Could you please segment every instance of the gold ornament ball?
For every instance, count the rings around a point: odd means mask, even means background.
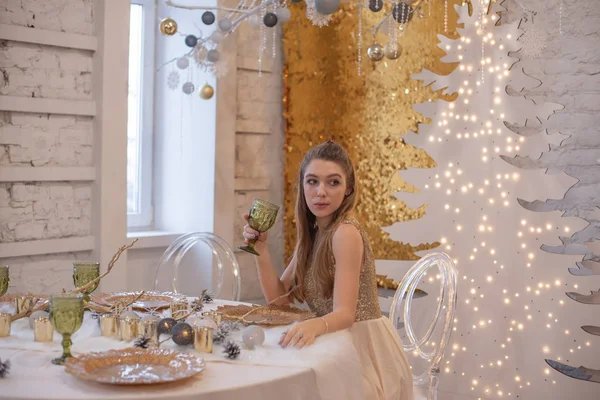
[[[160,26],[160,31],[163,35],[170,36],[174,35],[177,32],[178,28],[176,21],[170,18],[166,18],[161,21]]]
[[[402,47],[397,43],[393,43],[389,42],[385,45],[384,50],[384,54],[388,59],[393,60],[397,59],[401,56],[402,52]]]
[[[382,46],[376,43],[375,43],[368,47],[367,54],[370,60],[373,61],[379,61],[383,58],[384,54]]]
[[[199,94],[201,98],[207,100],[212,98],[214,94],[214,88],[208,84],[205,84],[200,90]]]

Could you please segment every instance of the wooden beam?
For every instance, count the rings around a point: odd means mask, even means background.
[[[43,29],[18,26],[10,24],[0,24],[0,39],[21,42],[84,50],[96,51],[97,47],[97,38],[93,36],[55,31]]]
[[[235,178],[235,191],[240,191],[244,192],[251,191],[266,191],[270,189],[270,178]]]
[[[0,111],[13,111],[20,112],[41,113],[56,114],[71,115],[96,116],[96,105],[94,101],[86,100],[68,100],[10,96],[0,96]]]
[[[87,236],[83,237],[73,237],[56,239],[40,240],[6,243],[0,243],[0,257],[4,258],[48,254],[66,253],[88,251],[93,250],[95,238],[92,236]]]
[[[270,134],[271,130],[270,121],[243,120],[236,120],[236,133],[241,134],[247,133],[256,134]]]
[[[259,64],[257,58],[251,57],[237,56],[237,68],[246,70],[255,71],[259,71]],[[273,69],[273,60],[267,57],[263,57],[261,71],[265,73],[270,73]]]

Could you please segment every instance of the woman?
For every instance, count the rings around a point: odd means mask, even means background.
[[[295,300],[306,303],[318,317],[296,324],[283,334],[280,343],[281,347],[294,346],[300,348],[312,344],[318,336],[349,328],[362,365],[366,399],[385,399],[404,400],[413,399],[411,370],[396,333],[389,320],[381,315],[378,297],[373,253],[366,235],[351,214],[357,200],[357,184],[353,165],[347,153],[340,145],[330,141],[310,149],[304,158],[299,173],[296,207],[297,242],[292,260],[280,279],[274,268],[266,245],[267,233],[259,233],[246,225],[244,229],[244,239],[257,239],[255,246],[260,254],[258,258],[258,273],[262,289],[267,301],[279,304],[288,304]]]

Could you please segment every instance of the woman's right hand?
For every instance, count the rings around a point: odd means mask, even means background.
[[[258,252],[262,254],[262,253],[266,248],[267,232],[260,233],[252,228],[247,224],[244,227],[243,235],[245,240],[243,241],[246,245],[249,243],[249,239],[256,239],[254,246]],[[248,222],[249,214],[245,213],[243,217],[246,222]]]

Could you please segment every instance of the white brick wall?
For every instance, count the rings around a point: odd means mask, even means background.
[[[90,35],[94,33],[93,12],[93,0],[0,0],[0,23],[34,28],[73,33],[77,33]]]

